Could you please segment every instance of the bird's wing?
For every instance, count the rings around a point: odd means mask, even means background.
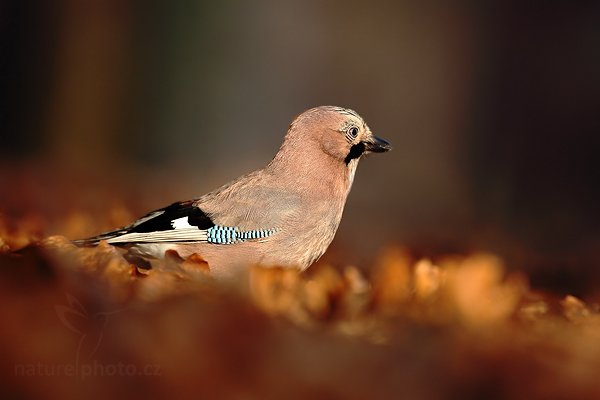
[[[301,193],[279,181],[276,177],[262,171],[256,171],[239,178],[208,194],[199,198],[195,203],[200,208],[208,215],[216,225],[236,227],[244,231],[279,228],[285,228],[294,219],[307,217],[301,215],[302,203]]]
[[[150,213],[124,228],[102,234],[91,238],[74,241],[76,245],[94,245],[105,239],[109,244],[148,243],[187,242],[204,242],[216,244],[229,244],[243,241],[264,239],[275,233],[278,229],[274,227],[257,229],[241,229],[234,225],[230,226],[218,224],[193,201],[175,202],[167,207]]]

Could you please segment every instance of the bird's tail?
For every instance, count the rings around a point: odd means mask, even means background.
[[[103,233],[96,236],[91,237],[82,239],[74,240],[71,242],[74,244],[81,247],[90,247],[98,245],[100,241],[104,240],[108,240],[119,236],[125,233],[127,230],[120,229],[112,231]]]

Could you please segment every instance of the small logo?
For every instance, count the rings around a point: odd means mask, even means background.
[[[75,363],[57,364],[36,363],[28,364],[14,364],[14,376],[64,376],[84,379],[95,376],[118,376],[122,377],[135,376],[161,376],[161,368],[159,364],[147,364],[140,366],[122,361],[110,363],[103,363],[94,358],[102,343],[110,317],[124,310],[104,311],[92,313],[87,310],[80,301],[70,294],[66,294],[67,305],[55,305],[54,308],[59,319],[64,326],[78,337]]]
[[[119,312],[122,310],[112,311],[104,311],[90,314],[82,304],[74,296],[67,294],[68,305],[55,305],[55,310],[59,319],[65,327],[79,336],[76,357],[77,366],[81,360],[90,360],[97,352],[101,344],[105,331],[110,316]]]

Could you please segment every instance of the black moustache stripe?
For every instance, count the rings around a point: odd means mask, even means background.
[[[348,164],[352,160],[360,157],[365,151],[365,147],[364,143],[360,142],[352,146],[348,154],[345,159],[345,163]]]

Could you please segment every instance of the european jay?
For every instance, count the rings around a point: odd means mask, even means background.
[[[206,260],[213,276],[224,277],[232,275],[241,268],[255,264],[306,269],[324,253],[333,239],[340,222],[347,197],[352,185],[358,162],[363,154],[385,152],[392,148],[388,142],[375,136],[360,116],[353,110],[331,106],[322,106],[305,111],[293,121],[277,154],[266,167],[245,175],[199,198],[175,203],[146,215],[128,226],[87,239],[75,241],[78,245],[88,246],[98,244],[102,239],[112,245],[126,248],[130,255],[147,259],[162,258],[167,250],[175,250],[182,258],[197,253]]]

